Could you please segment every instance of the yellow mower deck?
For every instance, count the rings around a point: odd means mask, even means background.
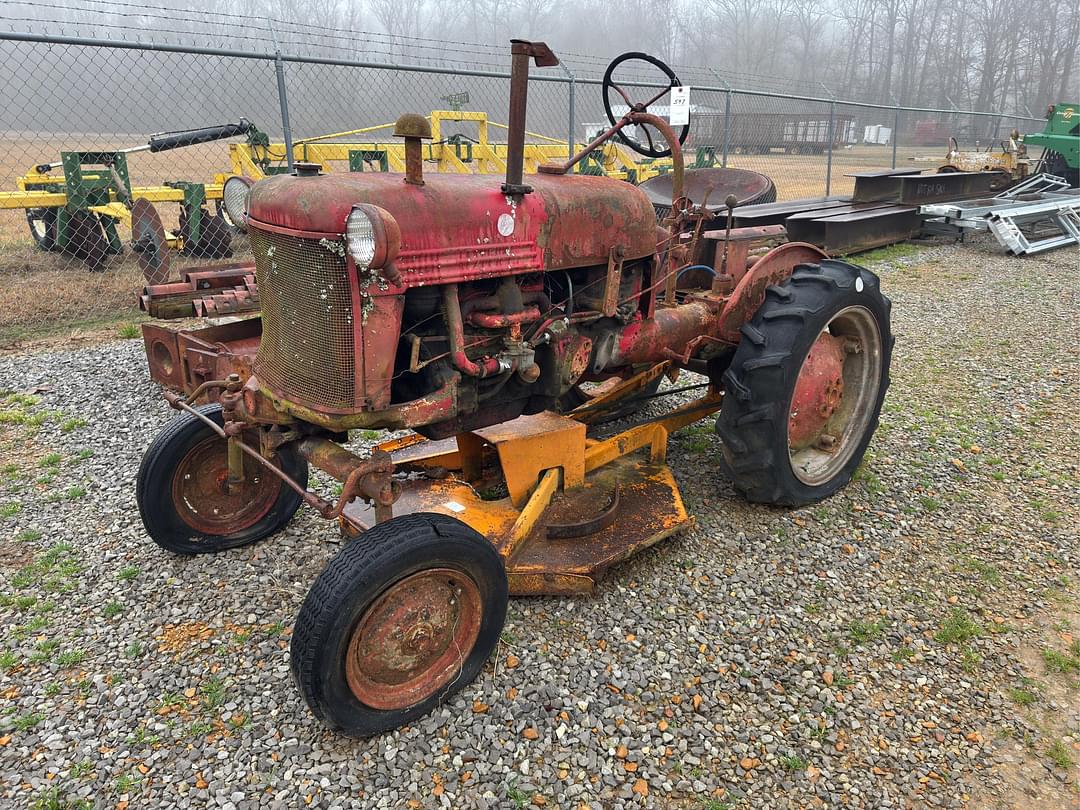
[[[397,468],[416,471],[406,480],[392,510],[395,516],[417,512],[436,512],[458,518],[489,539],[504,557],[512,595],[588,594],[610,566],[693,525],[673,476],[665,463],[668,434],[719,409],[722,395],[712,392],[654,421],[636,426],[604,440],[587,439],[585,421],[596,412],[596,401],[565,417],[548,411],[435,442],[416,435],[383,443],[378,448],[390,453]],[[343,528],[356,523],[369,526],[375,522],[374,508],[358,498],[345,507]],[[641,387],[641,378],[633,378],[602,397],[612,402]],[[659,366],[646,373],[655,376],[663,369]]]

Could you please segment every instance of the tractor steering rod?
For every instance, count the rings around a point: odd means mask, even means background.
[[[568,161],[561,163],[540,165],[537,169],[538,173],[563,175],[595,149],[608,140],[625,127],[632,124],[647,124],[652,126],[664,136],[671,150],[672,166],[672,187],[673,203],[677,203],[683,196],[684,186],[684,165],[680,142],[667,121],[651,113],[631,109],[614,125],[599,135]]]

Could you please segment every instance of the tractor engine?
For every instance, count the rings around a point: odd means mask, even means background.
[[[248,223],[262,304],[263,335],[254,367],[256,383],[280,410],[334,429],[415,427],[432,436],[444,436],[551,408],[571,386],[614,366],[616,332],[640,316],[640,294],[654,274],[657,239],[654,209],[644,193],[628,183],[601,177],[530,176],[531,192],[515,195],[504,193],[497,177],[420,174],[418,160],[408,174],[320,175],[313,170],[266,179],[251,190]],[[616,300],[603,301],[611,266],[619,270]],[[407,150],[420,143],[408,136]]]

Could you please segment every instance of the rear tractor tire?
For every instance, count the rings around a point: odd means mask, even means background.
[[[735,487],[753,502],[792,506],[817,502],[834,494],[851,480],[874,433],[889,380],[889,365],[894,341],[890,329],[890,301],[881,293],[879,278],[864,268],[838,260],[825,260],[817,264],[798,264],[787,281],[767,289],[765,301],[749,322],[742,327],[742,339],[724,376],[725,396],[716,427],[723,443],[724,460]]]
[[[245,480],[231,489],[227,486],[228,460],[227,442],[194,415],[185,412],[168,423],[149,446],[142,460],[137,478],[136,498],[145,529],[156,544],[173,553],[187,555],[218,552],[250,544],[276,533],[286,525],[302,503],[300,495],[252,458],[244,459]],[[308,463],[287,445],[279,450],[275,460],[279,467],[301,486],[307,486]],[[215,404],[200,406],[198,410],[221,426],[223,422],[221,407]],[[257,437],[244,436],[245,443],[257,445]]]
[[[291,642],[291,671],[305,701],[318,719],[336,731],[355,736],[369,736],[389,731],[428,713],[476,678],[497,645],[505,621],[508,599],[508,582],[502,558],[487,539],[455,518],[433,513],[414,513],[377,524],[344,547],[317,577],[298,614]]]

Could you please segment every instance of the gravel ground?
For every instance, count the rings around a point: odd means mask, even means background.
[[[878,434],[854,485],[824,504],[792,511],[746,505],[716,469],[718,442],[708,422],[683,430],[668,455],[698,527],[612,570],[592,600],[538,598],[513,601],[502,645],[479,679],[435,713],[409,727],[373,740],[355,741],[328,734],[309,716],[289,678],[288,641],[292,621],[308,585],[339,546],[333,527],[305,513],[269,542],[213,557],[178,558],[161,551],[144,535],[134,501],[134,477],[142,450],[170,415],[146,375],[139,340],[0,358],[0,530],[0,706],[0,796],[7,807],[596,807],[757,808],[820,806],[1076,807],[1080,732],[1080,568],[1077,426],[1077,253],[1073,250],[1020,260],[1002,256],[994,244],[931,247],[873,263],[894,303],[893,381]]]

